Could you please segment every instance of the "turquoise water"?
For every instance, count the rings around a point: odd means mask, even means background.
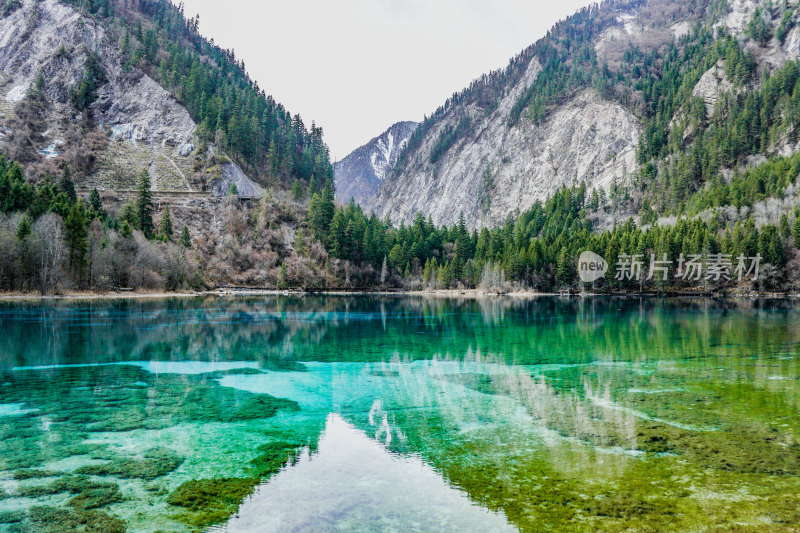
[[[800,421],[800,308],[789,301],[749,301],[553,298],[468,300],[413,297],[257,297],[0,304],[0,531],[567,531],[795,531],[800,521]]]

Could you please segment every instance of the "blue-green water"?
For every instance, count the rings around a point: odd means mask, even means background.
[[[793,302],[623,299],[452,299],[409,297],[258,297],[0,304],[0,531],[501,531],[796,531],[800,520],[800,307]]]

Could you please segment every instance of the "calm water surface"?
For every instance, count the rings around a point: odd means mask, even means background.
[[[786,301],[748,301],[616,299],[457,300],[401,297],[258,297],[0,304],[0,532],[152,531],[800,531],[800,304]]]

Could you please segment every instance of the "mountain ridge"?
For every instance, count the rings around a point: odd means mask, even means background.
[[[386,130],[349,154],[343,159],[334,164],[334,170],[336,182],[336,199],[341,202],[348,202],[352,197],[357,203],[364,204],[370,201],[377,191],[381,184],[396,162],[398,157],[418,123],[411,121],[402,121],[395,123]]]
[[[195,19],[184,19],[182,9],[164,0],[148,0],[134,4],[112,0],[99,0],[89,5],[70,0],[12,1],[0,29],[0,110],[7,134],[2,140],[7,153],[25,167],[26,173],[36,180],[70,166],[81,188],[133,189],[140,171],[148,169],[154,190],[169,192],[206,192],[217,195],[233,191],[249,197],[260,197],[264,184],[286,188],[294,177],[319,190],[333,174],[320,127],[307,129],[298,115],[292,116],[254,83],[232,51],[223,50],[199,35]],[[42,97],[36,109],[19,109],[40,78]]]
[[[500,226],[507,217],[551,196],[560,187],[582,183],[609,196],[614,188],[629,187],[641,165],[638,154],[650,111],[641,88],[627,80],[639,75],[628,71],[644,57],[657,59],[673,47],[681,48],[698,25],[707,24],[740,37],[748,54],[752,47],[746,35],[754,13],[764,3],[745,0],[732,2],[702,1],[676,3],[659,0],[609,1],[582,10],[556,25],[547,35],[513,58],[506,69],[486,74],[455,95],[420,125],[375,197],[363,204],[365,208],[394,221],[410,224],[418,212],[436,224],[453,225],[462,212],[470,229]],[[790,24],[784,42],[767,41],[766,51],[754,52],[757,63],[773,70],[798,54],[797,25]],[[695,92],[705,98],[710,111],[727,86],[708,79]],[[782,12],[776,6],[770,14],[770,31],[775,31]],[[635,68],[653,69],[653,65]]]

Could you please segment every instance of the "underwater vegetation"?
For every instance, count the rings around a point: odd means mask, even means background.
[[[64,476],[47,484],[41,485],[31,485],[20,487],[15,496],[27,498],[37,498],[48,495],[67,493],[76,495],[67,504],[77,509],[86,510],[99,508],[122,501],[122,495],[116,483],[96,482],[84,476]]]
[[[271,417],[281,409],[297,409],[297,403],[263,394],[255,394],[221,386],[211,377],[200,375],[152,374],[136,366],[111,365],[107,366],[69,367],[41,370],[20,370],[0,375],[0,380],[9,383],[0,389],[0,403],[23,403],[36,407],[38,415],[50,415],[54,421],[78,425],[85,431],[97,432],[163,428],[189,421],[208,422],[212,421],[227,422]]]
[[[795,303],[743,303],[561,299],[474,301],[414,298],[268,298],[111,305],[54,304],[54,309],[0,312],[0,423],[0,529],[3,533],[160,531],[194,531],[225,522],[250,495],[281,485],[301,456],[313,453],[330,409],[395,455],[413,455],[476,504],[500,513],[522,532],[800,532],[800,317]],[[156,373],[124,360],[187,363],[246,361],[250,368],[184,374]],[[14,367],[62,363],[115,363],[103,365],[9,370]],[[305,502],[285,502],[298,513],[310,513]],[[242,377],[222,387],[218,381],[233,373]],[[401,509],[399,519],[413,518],[413,510]]]
[[[24,480],[35,479],[59,476],[61,475],[61,472],[49,471],[45,470],[29,469],[20,469],[13,472],[13,478],[16,480]]]
[[[281,372],[304,372],[308,371],[307,366],[302,363],[290,359],[274,358],[267,358],[262,361],[262,368],[272,371]]]
[[[126,533],[126,522],[101,511],[91,510],[78,510],[59,508],[47,506],[35,506],[23,513],[4,513],[8,515],[13,515],[10,520],[6,519],[6,523],[10,524],[9,533]],[[2,516],[0,516],[0,523],[2,523]]]
[[[258,477],[267,478],[276,473],[287,464],[294,464],[303,446],[301,443],[293,443],[282,441],[265,443],[257,448],[260,454],[249,462]]]
[[[434,408],[413,413],[393,411],[393,424],[402,429],[405,440],[391,444],[400,453],[418,452],[452,484],[465,490],[475,502],[502,513],[522,531],[699,531],[798,532],[800,525],[800,442],[797,431],[798,396],[780,394],[756,380],[739,382],[733,390],[726,378],[733,361],[705,361],[696,368],[632,365],[566,366],[531,374],[521,367],[517,372],[440,374],[438,378],[496,398],[513,399],[515,405],[524,406],[531,420],[564,439],[562,446],[534,444],[540,439],[523,431],[524,426],[494,426],[491,421],[466,410],[456,417],[443,416],[447,411]]]
[[[174,516],[179,520],[188,524],[200,527],[209,525],[223,521],[235,512],[244,498],[250,495],[260,482],[259,478],[217,478],[186,481],[170,494],[167,500],[170,505],[183,508],[187,510]]]
[[[294,462],[305,445],[297,442],[274,441],[262,445],[257,448],[261,454],[250,461],[253,477],[243,478],[227,478],[191,480],[182,484],[170,494],[167,501],[171,505],[187,510],[174,516],[177,520],[195,526],[207,526],[224,521],[236,511],[244,498],[252,494],[254,488],[287,465]]]
[[[73,456],[90,454],[100,449],[98,445],[86,443],[83,437],[79,434],[74,426],[68,424],[51,426],[49,433],[45,433],[42,429],[42,423],[38,417],[31,415],[0,418],[0,469],[7,470],[32,469],[40,466],[47,461],[53,461]]]
[[[125,479],[136,478],[150,481],[173,471],[183,463],[184,458],[168,448],[155,447],[145,451],[142,459],[124,459],[118,458],[101,465],[89,465],[78,468],[75,473],[97,476],[112,476]]]
[[[10,524],[20,522],[26,518],[27,514],[25,511],[5,511],[0,513],[0,524]]]
[[[264,394],[256,394],[220,386],[215,380],[229,373],[261,373],[253,368],[193,375],[164,374],[154,375],[137,366],[111,365],[20,370],[0,374],[0,403],[24,403],[32,412],[12,417],[0,417],[0,469],[9,472],[9,477],[21,483],[11,492],[0,487],[0,499],[26,498],[35,503],[24,511],[0,509],[0,524],[8,524],[9,531],[28,532],[108,532],[125,531],[126,523],[114,516],[113,506],[127,499],[115,480],[136,480],[152,482],[176,471],[187,459],[167,446],[152,446],[138,453],[134,450],[126,452],[91,439],[101,432],[124,433],[134,430],[159,430],[185,423],[236,423],[269,419],[281,410],[298,411],[297,403]],[[253,478],[245,482],[223,483],[213,491],[206,482],[205,499],[211,507],[200,511],[198,507],[186,511],[182,521],[193,526],[220,521],[234,511],[246,489],[250,491],[259,483],[259,476],[266,476],[288,462],[291,454],[288,450],[282,459],[270,455],[272,462],[242,467],[252,471]],[[37,501],[61,494],[68,496],[65,506],[35,505]],[[69,470],[47,467],[65,460],[77,466]],[[189,494],[193,486],[190,482],[177,494]],[[251,457],[259,457],[267,452],[253,450]],[[181,502],[183,498],[176,496],[173,501]]]
[[[124,533],[126,529],[125,522],[105,512],[97,510],[125,500],[117,483],[92,481],[89,477],[67,475],[45,484],[27,485],[19,488],[13,497],[36,498],[64,493],[72,496],[67,503],[67,507],[39,506],[35,505],[26,510],[5,511],[0,513],[0,524],[9,524],[8,531],[15,533],[52,533],[93,532]]]

